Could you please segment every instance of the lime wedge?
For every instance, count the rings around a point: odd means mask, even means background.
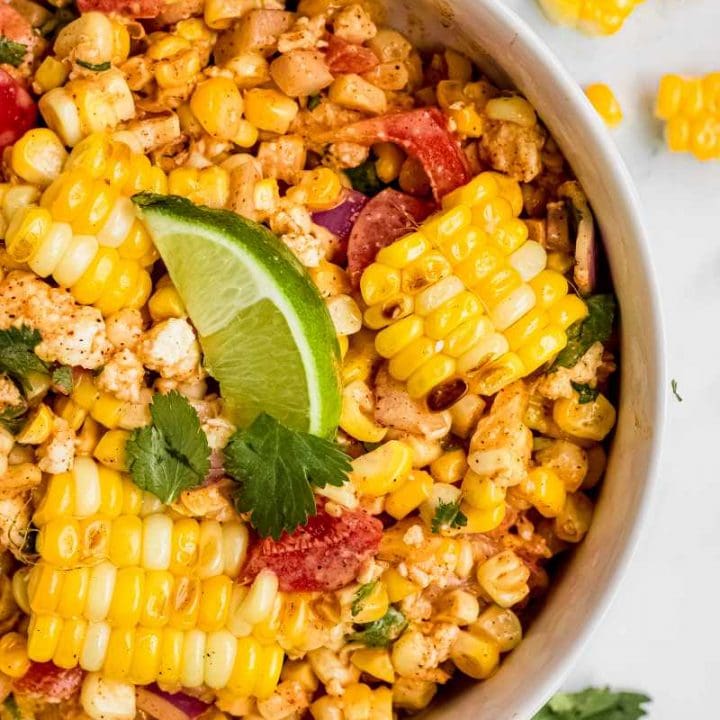
[[[331,319],[320,294],[298,261],[273,232],[234,213],[201,208],[182,198],[144,193],[133,198],[199,335],[207,371],[218,381],[230,418],[241,427],[247,427],[260,412],[266,412],[289,427],[322,436],[333,435],[340,416],[339,349]]]

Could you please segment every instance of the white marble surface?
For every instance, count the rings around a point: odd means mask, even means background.
[[[670,400],[660,479],[649,524],[612,607],[564,686],[569,690],[595,683],[644,690],[654,698],[651,720],[702,720],[720,717],[716,696],[720,673],[720,466],[720,233],[720,161],[703,165],[689,156],[673,155],[663,149],[660,125],[652,118],[652,103],[658,79],[664,72],[701,73],[719,70],[720,0],[646,0],[616,36],[596,39],[548,24],[534,0],[503,0],[537,31],[581,84],[605,81],[615,89],[625,112],[625,122],[612,134],[636,183],[641,198],[662,297],[670,378],[676,378],[683,403]]]

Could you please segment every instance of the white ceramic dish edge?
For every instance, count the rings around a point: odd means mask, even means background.
[[[522,643],[491,681],[450,695],[425,714],[427,718],[451,717],[458,720],[528,720],[561,684],[591,634],[600,623],[631,560],[642,527],[651,510],[651,491],[656,483],[665,412],[666,384],[664,345],[658,295],[649,246],[639,213],[640,202],[629,174],[605,127],[572,77],[531,29],[498,0],[404,0],[388,3],[393,25],[405,30],[419,45],[437,42],[463,50],[483,65],[493,66],[529,98],[562,149],[589,196],[603,235],[621,310],[621,392],[619,418],[605,482],[592,528]]]

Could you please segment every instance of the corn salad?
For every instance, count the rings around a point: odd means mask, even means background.
[[[242,2],[79,2],[76,16],[32,0],[33,16],[56,19],[45,46],[33,46],[12,77],[32,90],[36,126],[7,134],[0,167],[0,560],[0,702],[12,697],[23,716],[50,711],[91,720],[177,717],[342,720],[388,720],[425,709],[455,676],[487,682],[518,643],[552,579],[547,562],[581,542],[589,529],[614,422],[613,298],[595,260],[600,251],[589,202],[528,100],[493,85],[468,58],[453,49],[422,53],[364,2]],[[132,197],[173,195],[265,225],[292,254],[337,335],[340,416],[334,439],[349,461],[344,484],[311,485],[316,510],[298,527],[273,537],[260,531],[252,508],[240,507],[230,456],[240,431],[207,362],[193,308]],[[180,403],[193,419],[207,456],[198,478],[167,496],[138,482],[136,445],[159,428],[160,397]],[[669,76],[661,82],[657,109],[673,149],[715,158],[719,149],[710,136],[716,77],[694,80]],[[614,33],[637,3],[541,2],[555,19],[595,32]],[[592,86],[587,95],[610,124],[622,114],[606,86]],[[191,473],[178,465],[183,446],[168,453],[160,472]],[[225,303],[221,279],[210,289]]]

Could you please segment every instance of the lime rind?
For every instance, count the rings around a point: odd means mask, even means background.
[[[339,349],[332,321],[319,292],[298,260],[270,230],[231,212],[201,208],[182,198],[143,193],[133,198],[174,283],[199,334],[207,369],[218,381],[231,418],[240,426],[246,426],[263,410],[290,427],[323,436],[333,435],[340,416]]]

